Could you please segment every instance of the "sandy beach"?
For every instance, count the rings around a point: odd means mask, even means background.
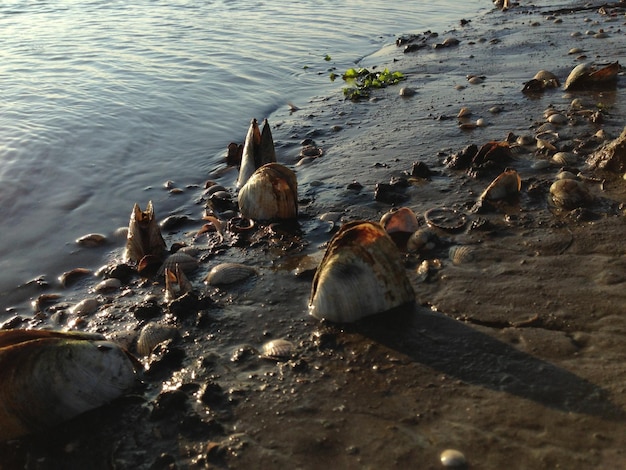
[[[466,463],[457,468],[483,469],[618,468],[626,467],[626,351],[624,347],[626,291],[626,185],[623,168],[611,172],[588,165],[591,154],[619,136],[626,125],[625,82],[621,69],[612,85],[564,92],[566,77],[581,62],[599,67],[626,60],[626,5],[622,2],[536,2],[461,20],[452,31],[427,32],[368,57],[364,66],[403,72],[406,81],[372,92],[370,98],[356,103],[339,96],[321,97],[290,111],[287,107],[271,117],[278,161],[296,170],[299,188],[299,233],[261,235],[247,246],[216,250],[209,261],[246,261],[266,269],[255,282],[233,289],[208,292],[217,305],[192,317],[174,319],[182,335],[150,362],[144,384],[136,393],[62,425],[52,432],[0,444],[0,469],[105,468],[125,469],[206,468],[442,468],[441,453],[448,448],[462,452]],[[313,268],[338,225],[355,219],[378,221],[389,209],[410,206],[424,227],[430,209],[453,209],[467,221],[456,230],[437,229],[434,245],[418,253],[404,253],[402,259],[416,294],[415,305],[346,325],[319,322],[306,312]],[[564,167],[578,178],[590,195],[584,207],[562,209],[551,200],[550,187]],[[463,169],[453,163],[467,146],[507,141],[508,157],[487,167]],[[514,169],[522,180],[517,198],[476,206],[483,191],[505,169]],[[134,313],[128,294],[88,321],[88,329],[110,335]],[[293,359],[276,361],[259,358],[257,351],[265,341],[283,337],[296,345]],[[560,85],[525,94],[521,89],[542,69],[557,75]],[[324,152],[318,159],[299,161],[303,139],[312,139]],[[546,131],[549,108],[567,118]],[[206,176],[223,185],[232,183],[232,171]],[[467,246],[470,257],[451,259],[450,249]],[[427,166],[429,175],[415,174],[416,161]],[[572,158],[564,163],[552,158],[561,150]],[[132,285],[136,298],[150,287]],[[401,96],[400,88],[412,88],[414,95]],[[459,43],[439,47],[447,37]],[[425,46],[405,52],[408,43]],[[461,108],[469,108],[467,116],[458,118]]]

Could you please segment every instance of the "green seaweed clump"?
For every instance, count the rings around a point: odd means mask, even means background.
[[[343,93],[346,98],[354,101],[358,101],[369,97],[371,89],[382,88],[387,86],[396,84],[405,79],[404,75],[399,71],[391,72],[386,67],[383,71],[377,72],[371,72],[364,68],[355,69],[350,67],[343,75],[342,78],[349,86],[343,88]]]

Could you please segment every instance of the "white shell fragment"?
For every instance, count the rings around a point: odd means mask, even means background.
[[[415,295],[400,259],[399,250],[379,223],[356,221],[345,224],[332,238],[314,277],[309,304],[309,313],[316,318],[337,322],[354,322],[366,316],[386,311],[414,301]]]
[[[0,332],[0,369],[2,373],[0,384],[0,441],[17,438],[32,433],[42,431],[85,412],[103,405],[123,395],[131,389],[136,379],[134,367],[126,352],[116,344],[105,340],[101,335],[54,331],[20,330],[8,330]]]
[[[242,281],[255,274],[258,272],[252,267],[244,264],[236,263],[222,263],[213,267],[206,277],[204,281],[207,284],[215,286],[231,284]]]

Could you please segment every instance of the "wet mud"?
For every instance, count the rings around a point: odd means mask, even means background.
[[[621,134],[626,122],[623,72],[609,88],[564,92],[560,87],[522,94],[522,87],[540,70],[550,70],[563,81],[581,61],[601,65],[625,59],[626,9],[622,3],[523,2],[506,12],[497,11],[464,21],[453,30],[419,40],[428,45],[405,52],[395,44],[366,59],[368,65],[403,71],[406,82],[374,92],[369,100],[356,103],[326,96],[270,116],[278,161],[297,171],[300,214],[296,225],[277,224],[223,242],[215,233],[194,237],[201,225],[202,195],[182,226],[163,231],[167,245],[180,240],[200,248],[200,268],[189,277],[205,303],[188,314],[169,313],[162,299],[163,286],[133,280],[119,292],[103,295],[97,312],[77,318],[67,307],[85,296],[95,280],[80,280],[68,296],[33,318],[10,318],[3,327],[74,328],[100,332],[133,348],[138,331],[149,321],[176,326],[179,335],[157,347],[144,362],[142,381],[134,393],[48,431],[0,444],[0,468],[376,468],[442,468],[440,452],[452,448],[463,452],[469,468],[620,468],[626,466],[625,321],[626,289],[626,185],[623,174],[593,169],[586,162],[593,151]],[[403,253],[403,262],[416,294],[416,303],[344,326],[319,321],[308,315],[307,306],[314,271],[330,238],[342,223],[358,219],[377,220],[394,206],[410,206],[426,227],[425,213],[431,208],[452,208],[467,217],[460,229],[433,228],[435,243],[416,253]],[[480,146],[490,141],[509,142],[510,156],[476,172],[450,167],[451,158],[470,144]],[[548,190],[563,166],[578,176],[592,196],[588,205],[566,210],[553,204]],[[518,197],[477,206],[484,189],[504,168],[515,168],[523,182]],[[256,267],[258,274],[231,286],[209,287],[201,282],[213,265],[223,262],[241,262]],[[538,148],[535,137],[549,107],[569,117],[547,135],[556,148],[574,155],[567,165],[552,161],[555,151]],[[294,345],[293,354],[268,358],[261,353],[264,343],[281,337]],[[237,171],[219,168],[209,178],[233,190]],[[324,151],[319,158],[300,160],[303,140],[310,139]],[[577,97],[589,113],[573,113],[571,103]],[[460,41],[449,47],[431,47],[448,36]],[[469,118],[456,118],[462,106],[472,109]],[[415,173],[415,162],[423,162],[429,173]],[[413,87],[414,95],[400,96],[399,87]],[[531,144],[518,144],[518,136],[532,135]],[[593,141],[599,129],[606,133],[605,141]],[[122,241],[110,256],[122,257]]]

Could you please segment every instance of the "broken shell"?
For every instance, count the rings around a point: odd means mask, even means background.
[[[116,344],[105,340],[101,335],[65,332],[26,330],[8,330],[0,332],[0,441],[15,438],[44,430],[92,409],[99,407],[128,392],[135,383],[135,373],[133,365],[126,352]]]
[[[213,267],[206,277],[204,283],[215,286],[220,285],[230,284],[242,281],[255,274],[258,272],[252,267],[244,264],[236,263],[223,263]]]
[[[283,339],[276,339],[263,344],[262,350],[261,357],[271,359],[280,360],[284,360],[289,359],[294,356],[295,351],[295,347],[293,343],[287,340]]]
[[[515,196],[519,194],[521,187],[521,180],[518,173],[514,170],[509,170],[500,174],[485,190],[481,195],[479,199],[482,200],[497,200]]]
[[[332,238],[314,277],[309,304],[309,313],[316,318],[337,322],[353,322],[369,315],[380,313],[413,301],[415,296],[404,267],[401,262],[398,249],[379,223],[356,221],[345,224]]]
[[[165,250],[166,246],[161,234],[154,212],[152,201],[149,201],[145,211],[142,211],[135,202],[131,215],[128,230],[127,241],[124,256],[124,261],[131,261],[138,263],[145,255],[152,255],[161,258]]]
[[[156,346],[166,341],[178,338],[180,336],[177,328],[173,326],[160,324],[161,323],[150,322],[143,327],[139,335],[137,342],[137,353],[142,356],[149,356]]]
[[[454,209],[444,208],[432,208],[425,212],[424,215],[426,222],[429,226],[444,230],[453,231],[460,230],[465,226],[467,219],[464,214]]]
[[[240,211],[243,217],[255,220],[287,219],[296,218],[298,209],[297,200],[297,182],[295,173],[283,165],[276,163],[271,163],[263,166],[257,170],[240,190],[238,198]]]
[[[552,200],[556,206],[564,209],[571,210],[583,206],[592,201],[592,197],[585,185],[578,181],[571,179],[559,179],[552,184],[550,188],[550,193]]]
[[[458,245],[456,246],[452,246],[449,250],[449,257],[453,264],[458,265],[473,261],[475,258],[475,249],[469,246],[464,246]]]

